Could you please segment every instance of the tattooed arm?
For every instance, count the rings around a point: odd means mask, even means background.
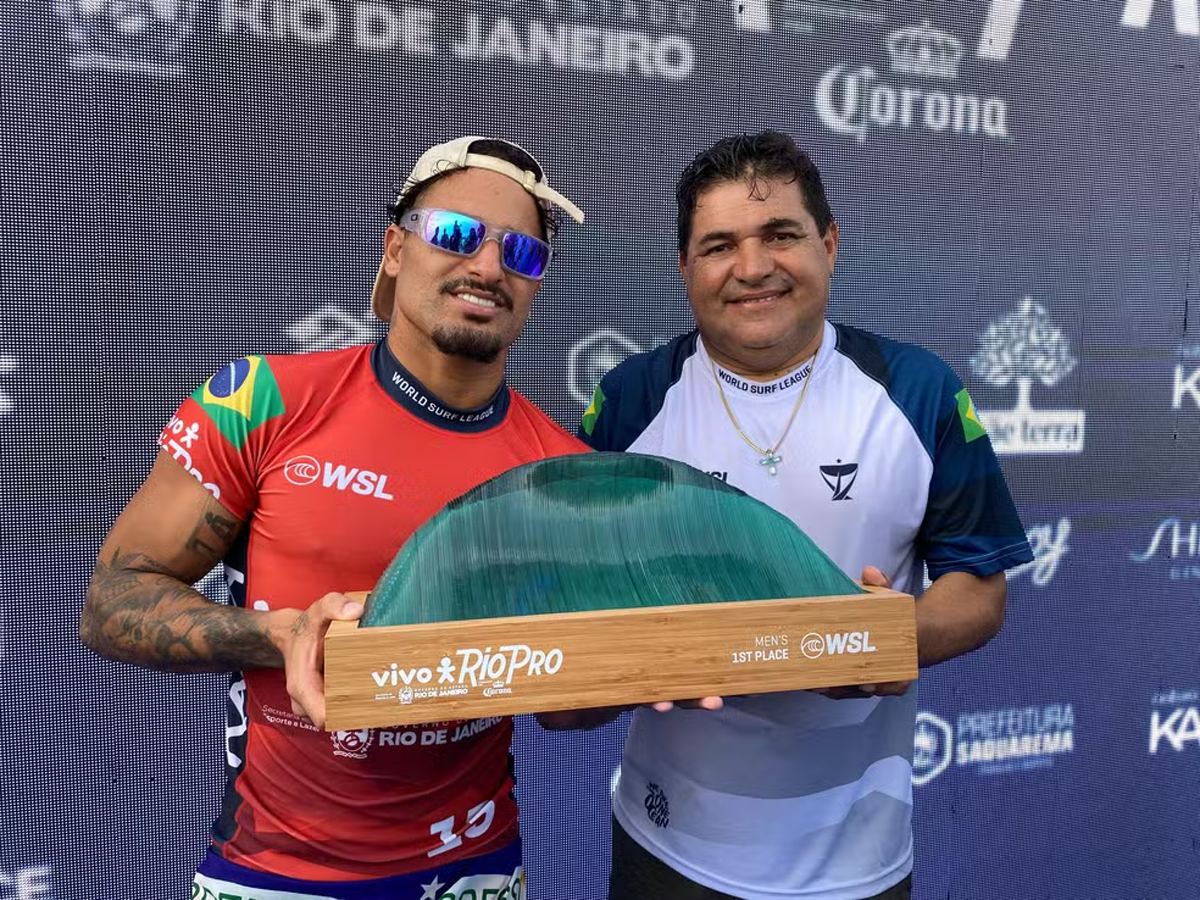
[[[244,525],[166,453],[161,451],[146,481],[115,522],[99,554],[80,621],[81,641],[103,657],[172,672],[205,672],[284,667],[293,711],[323,728],[325,715],[323,671],[324,638],[331,621],[357,619],[364,607],[339,593],[327,594],[303,610],[256,611],[214,603],[190,587],[222,559]]]
[[[220,561],[244,525],[166,453],[161,451],[147,479],[115,522],[99,554],[80,621],[80,635],[83,643],[102,656],[151,668],[177,672],[201,672],[284,666],[283,649],[301,612],[294,610],[259,612],[214,603],[190,587]]]

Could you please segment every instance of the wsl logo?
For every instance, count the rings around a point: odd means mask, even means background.
[[[291,483],[298,486],[306,486],[315,482],[321,474],[321,463],[313,457],[306,455],[292,458],[285,464],[284,471],[285,478]]]
[[[76,68],[138,73],[154,76],[173,76],[181,73],[180,52],[192,33],[197,7],[197,0],[57,0],[56,10],[66,24],[68,37],[73,49],[69,63]]]
[[[815,106],[822,123],[835,133],[853,137],[863,144],[872,131],[920,131],[936,135],[982,136],[1003,141],[1009,137],[1007,105],[1002,98],[981,96],[946,86],[957,80],[964,53],[961,42],[952,34],[937,29],[928,23],[892,32],[885,42],[894,81],[886,80],[869,64],[852,69],[836,64],[821,77],[816,90]]]
[[[841,633],[821,634],[813,631],[805,635],[800,642],[801,651],[807,659],[817,659],[827,655],[852,655],[878,652],[877,648],[871,643],[869,631],[850,631]]]
[[[322,464],[312,456],[303,455],[294,457],[285,463],[283,474],[291,484],[301,487],[312,485],[320,479],[322,487],[335,489],[343,492],[347,490],[360,495],[388,501],[394,500],[394,495],[386,491],[388,476],[371,471],[329,462]]]
[[[1081,410],[1041,410],[1032,408],[1030,397],[1035,380],[1047,388],[1056,386],[1075,369],[1077,362],[1063,333],[1050,321],[1046,308],[1027,297],[1016,312],[991,323],[981,338],[979,351],[969,360],[973,372],[986,383],[999,388],[1015,385],[1017,389],[1016,407],[1010,410],[978,410],[978,416],[990,435],[997,454],[1077,454],[1084,446],[1085,412]]]

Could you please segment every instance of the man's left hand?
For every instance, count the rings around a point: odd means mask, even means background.
[[[904,694],[912,686],[913,681],[901,681],[817,689],[813,691],[834,700],[847,699],[862,699],[877,696],[896,696]],[[868,566],[863,569],[861,584],[887,588],[891,587],[891,580],[879,569],[873,566]]]

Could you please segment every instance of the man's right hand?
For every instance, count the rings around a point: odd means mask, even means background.
[[[911,681],[853,685],[814,689],[812,691],[833,700],[854,699],[864,699],[879,696],[896,696],[904,694],[913,685]],[[892,581],[882,570],[874,566],[866,566],[863,570],[861,580],[862,585],[892,588]]]
[[[341,593],[328,593],[302,612],[288,611],[294,614],[289,623],[283,619],[279,632],[278,645],[283,658],[288,693],[291,699],[292,711],[323,730],[325,722],[325,691],[323,673],[325,636],[332,621],[353,621],[362,616],[364,608],[362,604]]]

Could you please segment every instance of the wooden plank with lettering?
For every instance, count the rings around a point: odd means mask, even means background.
[[[333,731],[639,703],[707,696],[725,696],[914,679],[918,673],[914,597],[895,591],[868,586],[866,594],[535,615],[401,626],[359,627],[358,623],[334,622],[325,642],[326,728]]]

